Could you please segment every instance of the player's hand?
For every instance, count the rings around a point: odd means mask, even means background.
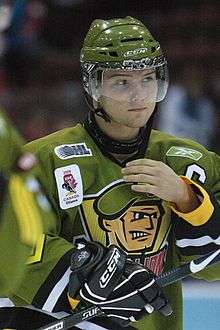
[[[69,288],[69,296],[80,301],[81,303],[99,306],[111,319],[123,325],[131,321],[135,321],[151,313],[155,310],[159,311],[165,315],[170,315],[172,310],[161,290],[156,283],[154,274],[150,271],[139,264],[127,259],[125,253],[117,247],[112,245],[108,248],[104,248],[101,244],[88,242],[85,246],[75,250],[72,260]]]
[[[125,168],[122,169],[123,179],[127,182],[132,182],[131,188],[133,191],[152,194],[166,201],[174,203],[178,208],[184,212],[189,212],[196,208],[200,203],[194,193],[191,187],[182,180],[169,166],[162,162],[149,159],[139,159],[127,163]]]

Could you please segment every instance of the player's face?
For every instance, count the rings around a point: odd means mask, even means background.
[[[157,83],[155,69],[145,69],[132,71],[124,70],[109,70],[103,73],[103,79],[100,91],[100,103],[113,122],[126,126],[138,128],[144,126],[147,122],[154,110],[156,101],[157,91]]]

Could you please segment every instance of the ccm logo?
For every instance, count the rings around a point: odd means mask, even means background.
[[[84,312],[82,316],[82,320],[85,320],[86,319],[94,316],[98,313],[99,309],[98,307],[94,307],[94,308],[89,310],[89,311]]]
[[[136,49],[128,51],[124,54],[124,57],[126,57],[138,55],[146,53],[148,50],[148,48],[138,48],[140,49]]]
[[[116,271],[118,262],[120,258],[120,254],[118,250],[116,249],[114,249],[114,250],[111,257],[108,262],[107,267],[107,268],[102,275],[99,281],[100,285],[101,288],[105,288],[109,282],[115,272]]]

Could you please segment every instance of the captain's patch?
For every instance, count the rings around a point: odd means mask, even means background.
[[[166,153],[167,156],[184,157],[192,159],[197,161],[203,156],[202,153],[196,150],[184,147],[172,146]]]
[[[85,143],[79,143],[77,144],[68,144],[62,145],[55,147],[54,151],[57,156],[61,159],[65,160],[66,159],[77,157],[93,156],[92,155],[91,149],[88,148]]]

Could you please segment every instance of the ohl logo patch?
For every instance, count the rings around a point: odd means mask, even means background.
[[[85,143],[79,143],[75,144],[70,144],[62,145],[55,147],[54,151],[57,156],[61,159],[63,160],[72,158],[77,157],[83,157],[92,156],[92,154],[91,150],[87,147]]]

